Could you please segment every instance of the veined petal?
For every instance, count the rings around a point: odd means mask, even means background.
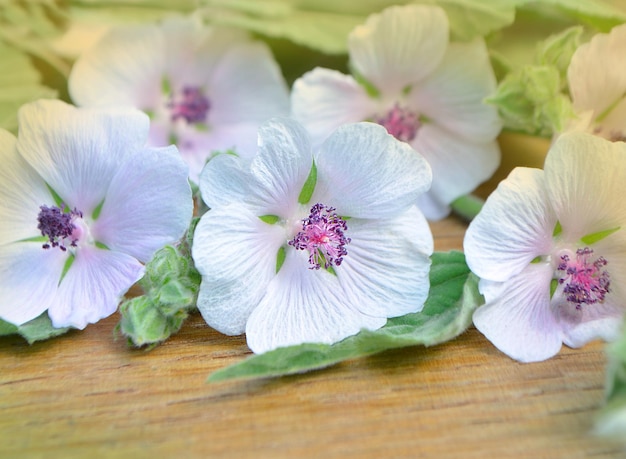
[[[432,178],[430,167],[424,158],[406,143],[399,141],[387,133],[386,128],[372,123],[358,123],[341,126],[322,145],[315,159],[318,171],[318,186],[313,197],[319,202],[331,202],[341,215],[357,218],[373,219],[394,217],[407,210],[430,186]]]
[[[622,142],[611,142],[589,134],[574,132],[562,134],[558,137],[547,156],[544,168],[549,199],[563,228],[563,237],[570,241],[576,241],[586,235],[619,227],[626,228],[626,207],[623,203],[623,198],[626,194],[626,144]]]
[[[537,256],[549,254],[552,246],[552,236],[557,220],[556,216],[551,208],[545,187],[545,179],[543,170],[517,167],[513,170],[507,178],[500,183],[495,191],[490,195],[481,211],[468,227],[464,240],[464,248],[468,265],[472,271],[482,278],[494,281],[503,282],[522,272]]]
[[[208,94],[211,102],[211,108],[208,121],[210,125],[215,124],[219,125],[254,121],[260,124],[273,116],[289,116],[289,101],[288,90],[278,66],[274,60],[268,47],[260,42],[237,45],[229,50],[219,62],[210,82]]]
[[[23,159],[16,150],[16,138],[7,131],[0,130],[0,156],[2,163],[0,170],[0,246],[16,241],[33,237],[40,235],[37,220],[41,205],[52,204],[53,200],[43,180]]]
[[[209,161],[202,171],[199,183],[201,193],[203,201],[211,208],[219,207],[232,203],[243,201],[248,190],[249,174],[249,169],[243,169],[247,165],[244,160],[237,156],[229,154],[220,154]]]
[[[225,334],[233,335],[243,333],[249,314],[259,303],[276,271],[276,258],[279,248],[286,244],[286,234],[281,225],[271,225],[262,221],[247,208],[236,204],[231,204],[212,209],[204,215],[195,229],[192,254],[196,267],[203,277],[197,305],[205,320],[210,326]]]
[[[54,303],[50,305],[48,312],[54,327],[61,327],[71,326],[82,330],[88,323],[94,323],[114,313],[117,309],[120,299],[133,284],[143,277],[144,267],[134,258],[125,254],[108,250],[104,250],[91,246],[86,246],[77,251],[75,260],[59,286]]]
[[[368,96],[363,87],[351,76],[345,75],[335,70],[316,68],[297,79],[294,83],[291,95],[291,105],[294,118],[302,123],[310,133],[315,146],[321,144],[335,129],[344,124],[362,121],[371,117],[377,110],[377,102]]]
[[[254,194],[252,198],[256,204],[263,209],[263,214],[269,214],[287,217],[297,212],[297,199],[310,172],[313,162],[313,156],[309,136],[303,127],[295,121],[287,118],[277,118],[264,123],[259,130],[259,152],[252,162],[251,167],[251,183],[250,188]]]
[[[593,37],[590,42],[582,45],[573,54],[568,70],[568,81],[575,111],[594,110],[596,117],[604,112],[626,94],[626,73],[621,65],[615,65],[623,61],[623,57],[626,53],[626,26],[618,26],[613,28],[609,34],[598,34]]]
[[[267,287],[267,292],[258,305],[251,313],[246,326],[247,344],[254,353],[262,353],[280,347],[310,342],[331,344],[357,333],[362,329],[376,329],[385,324],[386,318],[368,316],[357,311],[352,304],[346,303],[341,287],[336,277],[324,270],[309,270],[307,253],[289,250],[283,267]]]
[[[175,147],[146,149],[137,152],[122,165],[112,180],[99,217],[91,227],[92,234],[96,240],[103,243],[112,250],[128,254],[146,263],[160,247],[174,243],[181,238],[188,227],[192,216],[193,206],[190,187],[188,181],[188,167],[181,159]]]
[[[220,60],[231,47],[248,40],[248,35],[245,31],[232,28],[227,28],[207,26],[198,15],[183,17],[176,16],[165,18],[160,26],[160,31],[163,37],[163,51],[165,55],[165,74],[172,78],[172,85],[181,87],[185,85],[204,86],[209,82],[214,71]]]
[[[441,62],[448,44],[449,25],[445,12],[439,7],[419,5],[389,7],[378,14],[369,16],[365,24],[355,28],[348,37],[348,45],[351,62],[355,69],[381,91],[394,95],[399,94],[406,86],[416,83],[432,72]]]
[[[434,123],[427,123],[421,127],[415,139],[411,144],[416,151],[422,153],[432,168],[433,178],[432,186],[429,193],[445,207],[455,199],[472,191],[481,183],[491,177],[500,163],[500,153],[498,145],[495,140],[480,142],[469,141],[456,133]]]
[[[349,220],[347,234],[352,238],[347,247],[348,251],[341,265],[335,268],[345,299],[364,314],[376,317],[394,317],[421,310],[428,295],[430,259],[433,249],[433,241],[429,226],[421,212],[414,206],[395,219],[383,220],[365,220],[353,219]]]
[[[58,284],[68,254],[55,249],[46,250],[38,243],[29,242],[5,245],[0,252],[0,317],[4,320],[19,326],[37,317],[46,310],[54,301]]]
[[[155,109],[161,100],[161,85],[166,63],[164,49],[164,37],[158,26],[149,24],[115,27],[105,34],[96,45],[84,51],[73,66],[68,82],[68,87],[72,99],[78,106],[129,106],[145,109]]]
[[[469,43],[454,43],[450,44],[440,65],[429,76],[413,87],[408,97],[411,106],[419,113],[426,116],[429,120],[467,142],[484,143],[495,140],[502,127],[496,108],[482,102],[486,97],[495,91],[497,83],[490,62],[486,46],[481,38]]]
[[[84,212],[91,212],[104,198],[111,180],[122,163],[146,142],[149,126],[149,119],[144,113],[130,109],[79,109],[57,100],[41,100],[23,106],[19,112],[19,130],[17,149],[22,156],[60,196],[68,207],[75,207]]]
[[[550,309],[550,283],[553,269],[547,264],[530,264],[523,272],[508,279],[499,290],[500,295],[495,298],[485,296],[486,304],[478,308],[473,315],[474,325],[500,350],[512,358],[522,362],[531,362],[545,360],[555,355],[560,349],[562,342],[562,333],[560,325]]]

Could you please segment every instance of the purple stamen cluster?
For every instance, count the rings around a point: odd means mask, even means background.
[[[610,277],[608,271],[602,269],[607,265],[606,258],[600,257],[591,263],[590,260],[593,250],[589,248],[577,249],[575,260],[571,260],[568,255],[563,255],[558,266],[558,270],[564,272],[565,276],[559,279],[559,284],[566,284],[563,290],[567,300],[575,305],[577,309],[581,309],[582,304],[590,304],[601,303],[604,301],[606,294],[610,292]]]
[[[202,123],[206,121],[207,116],[210,106],[210,102],[202,92],[200,88],[196,87],[185,86],[179,94],[173,93],[167,106],[171,111],[171,119],[173,122],[181,118],[188,123]]]
[[[346,221],[337,215],[334,207],[327,207],[320,203],[316,203],[311,209],[309,217],[303,220],[302,229],[288,244],[299,250],[308,250],[310,255],[309,259],[310,269],[319,269],[323,263],[325,270],[333,265],[338,266],[342,263],[343,257],[348,254],[345,246],[352,240],[343,234],[347,229]]]
[[[409,142],[414,139],[421,124],[417,115],[417,114],[407,109],[401,108],[397,103],[385,116],[376,118],[375,122],[386,128],[389,134],[393,135],[397,139],[405,142]]]
[[[52,247],[57,247],[63,251],[68,250],[65,244],[68,240],[71,247],[76,247],[78,239],[72,237],[73,232],[76,228],[73,222],[77,218],[82,218],[83,214],[75,208],[75,209],[68,212],[66,207],[60,208],[55,206],[49,207],[42,204],[38,217],[38,228],[43,236],[48,237],[48,242],[42,245],[43,249],[48,249]]]

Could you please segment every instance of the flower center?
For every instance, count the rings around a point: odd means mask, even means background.
[[[600,257],[592,261],[593,250],[589,248],[585,248],[576,250],[576,255],[574,260],[569,254],[562,255],[557,270],[562,273],[558,280],[559,284],[565,284],[563,291],[568,301],[576,306],[576,309],[581,309],[583,304],[590,304],[601,303],[604,301],[606,294],[610,292],[610,277],[608,271],[603,269],[607,264],[606,258]]]
[[[64,206],[61,208],[55,206],[49,207],[42,204],[38,217],[38,228],[43,236],[47,237],[48,241],[41,246],[45,249],[53,247],[57,247],[63,251],[67,251],[67,244],[71,247],[76,247],[81,235],[82,231],[77,231],[78,228],[74,221],[78,218],[82,218],[83,214],[75,208],[74,210],[69,210]]]
[[[346,221],[337,215],[334,207],[327,207],[320,203],[312,206],[309,217],[302,220],[302,228],[288,244],[299,250],[307,250],[310,254],[309,259],[310,269],[319,269],[323,263],[325,270],[333,265],[339,266],[347,252],[345,247],[352,239],[345,237],[344,233],[347,229]]]
[[[204,95],[199,87],[185,86],[181,91],[177,93],[173,91],[170,96],[167,106],[170,110],[172,123],[181,118],[190,124],[195,123],[205,123],[210,105],[208,98]]]
[[[392,135],[400,141],[409,142],[414,139],[421,124],[418,115],[406,108],[402,108],[396,103],[392,109],[387,114],[382,117],[377,117],[374,121],[387,129],[388,133]]]

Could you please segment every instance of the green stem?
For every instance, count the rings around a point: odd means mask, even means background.
[[[450,205],[454,213],[455,213],[467,221],[471,221],[479,213],[482,208],[484,204],[484,200],[474,195],[469,194],[460,197],[453,201]]]

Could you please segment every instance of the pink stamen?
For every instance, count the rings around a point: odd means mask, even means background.
[[[375,122],[381,125],[387,129],[388,133],[392,135],[397,139],[401,141],[408,142],[412,141],[415,137],[421,125],[417,114],[407,109],[399,107],[399,104],[395,104],[393,108],[385,115],[381,117],[375,118]]]
[[[205,123],[210,105],[209,99],[205,97],[200,88],[197,87],[185,86],[179,94],[173,92],[167,107],[171,110],[171,120],[174,121],[181,118],[187,121],[187,123]]]
[[[334,213],[335,208],[327,207],[319,203],[312,207],[309,217],[303,220],[302,229],[288,244],[299,250],[308,250],[310,255],[309,259],[310,269],[320,269],[322,262],[326,270],[333,265],[338,266],[343,262],[343,256],[348,255],[345,247],[352,239],[345,237],[344,233],[347,229],[346,221]]]
[[[77,246],[78,239],[74,233],[76,228],[74,221],[78,218],[82,218],[82,212],[75,209],[68,212],[65,206],[61,208],[55,206],[49,207],[42,205],[38,216],[38,228],[43,236],[48,237],[48,241],[41,246],[45,249],[56,247],[65,252],[67,248],[65,244],[69,242],[69,246],[73,247]]]
[[[558,266],[558,270],[564,273],[563,277],[559,278],[559,284],[565,284],[563,291],[568,301],[580,309],[583,304],[590,304],[601,303],[604,301],[606,294],[610,292],[610,276],[608,271],[602,269],[608,264],[605,258],[601,257],[592,262],[589,260],[594,251],[589,248],[585,248],[576,250],[576,260],[571,260],[568,254],[561,256],[561,261]]]

